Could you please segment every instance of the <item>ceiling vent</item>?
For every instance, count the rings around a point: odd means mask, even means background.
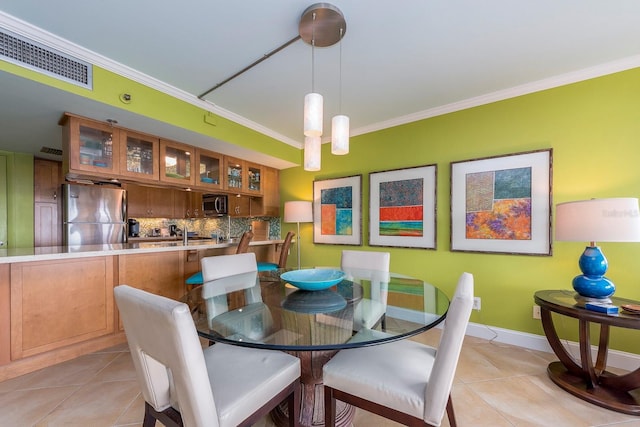
[[[43,146],[40,151],[41,152],[47,154],[59,156],[62,156],[63,152],[62,150],[55,148],[54,148]]]
[[[42,44],[0,28],[0,58],[7,61],[58,79],[67,82],[72,83],[92,90],[92,68],[91,64],[72,57]]]

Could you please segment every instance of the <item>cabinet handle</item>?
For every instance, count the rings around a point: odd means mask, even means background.
[[[57,198],[57,193],[55,190],[53,194],[53,199],[56,200]]]

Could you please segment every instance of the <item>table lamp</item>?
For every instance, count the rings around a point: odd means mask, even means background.
[[[300,269],[301,262],[300,245],[301,247],[300,223],[313,222],[312,201],[290,201],[284,203],[284,222],[293,223],[293,222],[297,223],[297,235],[296,239],[297,253],[297,268]]]
[[[596,242],[640,242],[640,218],[638,198],[610,198],[608,199],[595,199],[563,203],[556,205],[556,221],[555,236],[558,241],[586,241],[590,242],[579,259],[579,264],[582,274],[575,277],[572,282],[574,290],[579,294],[581,300],[607,300],[615,291],[615,285],[605,276],[608,266],[607,260]]]

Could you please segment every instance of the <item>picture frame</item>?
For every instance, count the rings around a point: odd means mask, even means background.
[[[550,256],[552,252],[551,235],[552,169],[552,148],[455,162],[451,162],[451,251]]]
[[[436,212],[437,200],[436,195],[437,165],[432,164],[399,169],[371,172],[369,176],[369,246],[378,246],[429,249],[436,249]]]
[[[313,186],[313,217],[314,243],[325,244],[358,245],[362,245],[362,214],[361,210],[362,196],[362,175],[355,175],[346,177],[314,181]]]

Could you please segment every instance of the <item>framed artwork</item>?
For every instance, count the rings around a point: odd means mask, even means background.
[[[507,254],[551,255],[551,209],[552,149],[547,149],[521,153],[456,162],[451,162],[451,251],[459,251],[500,253]]]
[[[437,165],[426,165],[416,167],[370,173],[369,178],[370,197],[369,222],[369,246],[383,246],[432,249],[436,249],[436,187]]]
[[[362,245],[361,193],[362,175],[358,175],[342,178],[314,181],[313,186],[314,243],[354,245]]]

